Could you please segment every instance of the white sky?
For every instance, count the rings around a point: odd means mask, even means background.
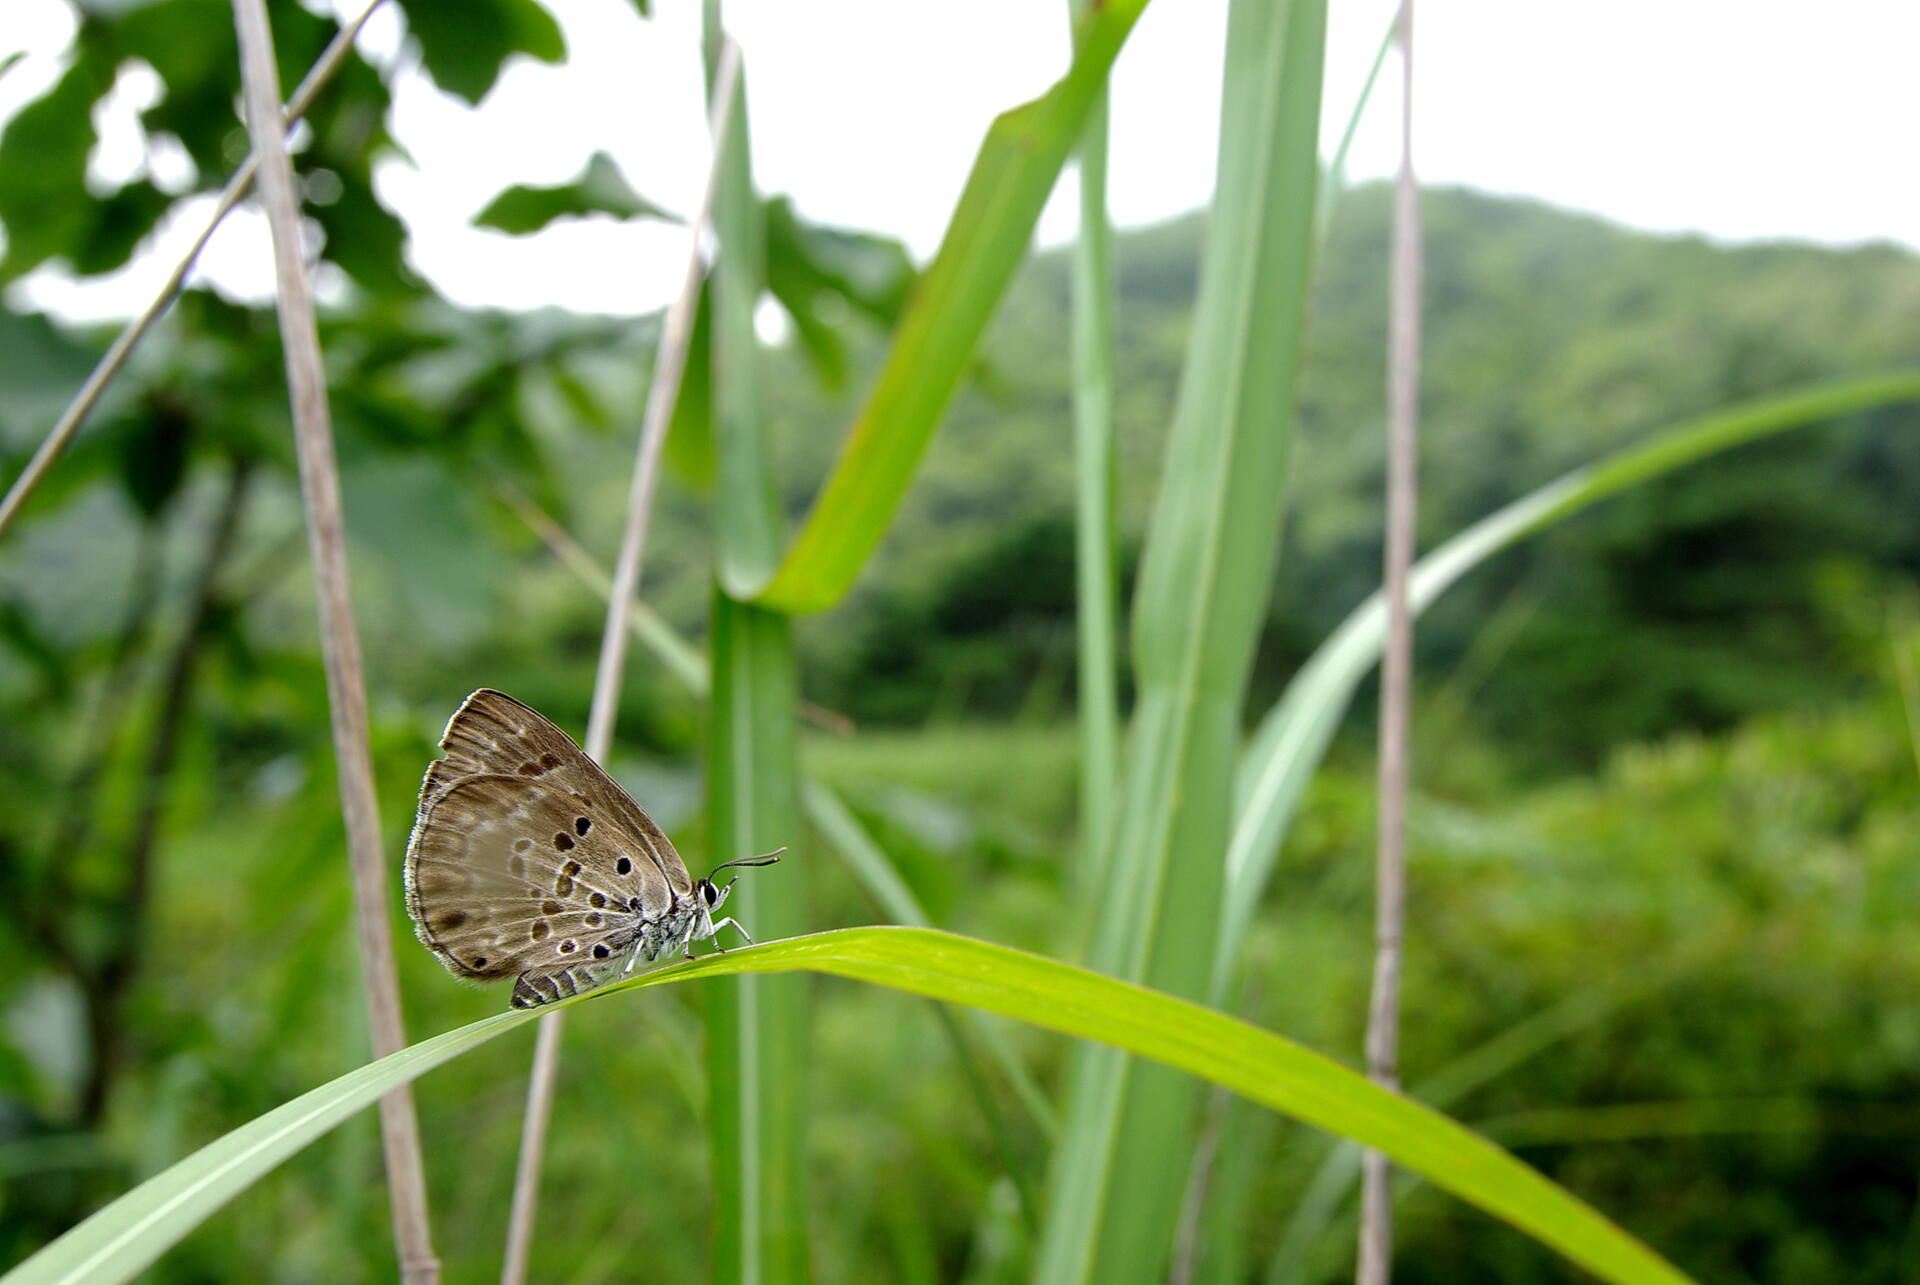
[[[1601,7],[1524,0],[1423,0],[1417,33],[1416,148],[1422,179],[1533,196],[1657,231],[1692,230],[1728,240],[1789,237],[1837,243],[1886,238],[1920,248],[1920,192],[1913,132],[1920,119],[1920,5],[1911,0],[1715,3],[1623,0]],[[698,3],[654,0],[655,19],[640,21],[628,0],[567,0],[560,10],[572,58],[561,68],[516,61],[477,112],[437,92],[402,52],[393,128],[414,159],[386,166],[379,190],[410,224],[414,266],[460,304],[634,312],[660,307],[676,284],[686,247],[683,230],[590,220],[521,239],[471,229],[467,221],[502,185],[567,181],[597,148],[611,152],[644,195],[682,212],[695,206],[708,154],[696,60]],[[764,190],[789,193],[810,218],[895,233],[924,259],[936,244],[984,130],[997,112],[1039,94],[1069,56],[1064,0],[978,0],[962,7],[897,0],[732,0],[726,12],[747,56],[756,179]],[[1204,205],[1212,185],[1226,0],[1154,0],[1115,70],[1111,207],[1121,225],[1154,221]],[[14,296],[81,319],[127,312],[145,302],[204,215],[194,211],[163,231],[138,263],[106,280],[78,284],[54,268],[32,274]],[[72,20],[66,0],[1,0],[0,56],[20,47],[30,55],[0,80],[0,119],[53,80]],[[1334,0],[1329,41],[1324,138],[1329,150],[1343,127],[1391,11],[1393,0]],[[270,281],[266,235],[256,220],[235,218],[210,247],[205,269],[227,289],[261,297]],[[1397,66],[1390,62],[1354,147],[1351,176],[1388,174],[1396,160]],[[93,168],[107,180],[138,172],[143,152],[129,130],[110,131]],[[1040,225],[1043,242],[1072,235],[1071,171]],[[391,62],[399,47],[399,20],[389,5],[363,39],[374,55]],[[153,91],[136,77],[122,83],[130,103]]]

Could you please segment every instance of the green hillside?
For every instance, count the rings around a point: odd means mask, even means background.
[[[1920,530],[1910,518],[1920,486],[1920,436],[1890,430],[1914,417],[1906,408],[1751,449],[1610,506],[1478,574],[1421,627],[1426,672],[1470,681],[1489,729],[1581,762],[1610,742],[1684,728],[1719,728],[1753,710],[1830,697],[1849,683],[1857,594],[1920,569]],[[1427,547],[1528,489],[1668,422],[1810,379],[1871,371],[1920,360],[1920,257],[1889,247],[1717,246],[1698,238],[1653,237],[1533,203],[1452,190],[1428,193],[1428,282],[1420,526]],[[855,606],[810,628],[807,675],[822,698],[866,719],[913,721],[932,713],[996,718],[1071,695],[1070,425],[1066,375],[1067,285],[1064,257],[1048,253],[1032,264],[995,323],[978,385],[959,402]],[[1320,267],[1305,374],[1294,492],[1257,689],[1271,694],[1335,622],[1378,583],[1387,190],[1371,186],[1344,198]],[[1122,525],[1137,535],[1159,471],[1161,435],[1175,395],[1202,227],[1197,217],[1122,235],[1117,244]],[[844,404],[813,409],[801,372],[790,368],[783,394],[798,504],[835,444]],[[1574,701],[1591,713],[1579,727],[1543,727],[1538,713]]]

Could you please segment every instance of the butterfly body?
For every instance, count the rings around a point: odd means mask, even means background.
[[[498,692],[485,689],[472,694],[451,719],[440,743],[447,754],[428,767],[405,864],[407,907],[419,938],[454,975],[483,981],[517,978],[511,1004],[524,1008],[583,991],[671,950],[690,954],[691,944],[736,921],[711,917],[731,887],[693,879],[669,840],[632,798],[560,730],[536,711]],[[727,864],[764,864],[776,857]]]

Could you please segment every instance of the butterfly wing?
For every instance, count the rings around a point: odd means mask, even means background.
[[[692,893],[690,873],[669,840],[631,797],[560,728],[531,708],[496,690],[482,689],[471,694],[449,722],[439,744],[447,756],[429,766],[420,795],[421,819],[455,782],[469,775],[493,774],[559,781],[581,802],[590,804],[629,832],[630,838],[658,869],[676,895]]]
[[[540,714],[496,691],[475,692],[450,722],[441,742],[448,756],[429,766],[406,862],[407,906],[421,940],[458,976],[488,980],[519,976],[513,1003],[523,1007],[594,985],[608,977],[647,920],[657,919],[692,888],[683,860],[645,812],[568,737]]]

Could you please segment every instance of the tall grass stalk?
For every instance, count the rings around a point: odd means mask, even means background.
[[[285,141],[280,91],[264,0],[233,0],[247,117],[274,252],[277,307],[291,397],[300,480],[314,579],[331,726],[355,904],[355,919],[374,1053],[384,1057],[406,1046],[391,926],[389,889],[371,757],[364,675],[352,605],[343,511],[321,352],[303,254],[297,191]],[[402,1279],[410,1285],[434,1285],[440,1272],[431,1244],[426,1187],[416,1114],[410,1091],[402,1086],[380,1100],[380,1113],[391,1206]]]
[[[708,818],[711,855],[715,862],[786,846],[787,861],[740,882],[728,909],[761,937],[788,936],[805,930],[804,878],[808,857],[801,839],[797,762],[797,680],[789,620],[778,612],[736,600],[728,586],[739,581],[765,581],[777,561],[783,532],[757,361],[754,313],[766,278],[761,206],[754,190],[743,75],[731,91],[735,99],[721,153],[714,219],[720,251],[712,275],[712,408],[719,471],[714,510],[715,562],[711,614],[713,684],[709,712]],[[712,1155],[716,1218],[712,1271],[715,1281],[789,1285],[809,1278],[805,1166],[808,989],[801,978],[745,978],[706,988]],[[709,72],[717,89],[720,33],[718,0],[707,0],[706,31]]]
[[[1398,1087],[1400,980],[1406,913],[1406,829],[1412,689],[1412,619],[1408,589],[1415,539],[1421,283],[1421,229],[1419,195],[1412,162],[1412,0],[1401,0],[1399,19],[1402,76],[1400,165],[1396,181],[1390,266],[1386,528],[1383,561],[1386,625],[1379,720],[1375,956],[1366,1035],[1367,1066],[1374,1081],[1391,1090]],[[1392,1259],[1392,1194],[1386,1157],[1370,1150],[1363,1158],[1363,1205],[1356,1277],[1358,1285],[1389,1285]]]
[[[710,132],[716,149],[697,214],[690,226],[687,260],[680,288],[667,313],[648,390],[618,559],[608,594],[608,603],[584,749],[595,761],[604,764],[611,749],[629,637],[662,451],[680,389],[702,276],[701,234],[711,214],[725,150],[739,67],[739,50],[731,40],[722,41],[709,115]],[[548,1012],[539,1023],[515,1179],[502,1272],[503,1285],[521,1285],[527,1277],[545,1143],[557,1081],[563,1013]]]
[[[121,329],[0,503],[0,535],[4,533],[26,501],[76,435],[138,343],[169,308],[219,225],[251,190],[259,164],[258,152],[251,152],[223,189],[206,223],[145,309]],[[291,129],[351,55],[357,34],[385,0],[371,0],[358,16],[337,33],[294,91],[281,113],[284,128]]]
[[[1132,616],[1134,664],[1139,689],[1110,875],[1103,888],[1091,959],[1095,969],[1178,995],[1202,995],[1207,989],[1221,897],[1242,696],[1271,578],[1286,475],[1294,377],[1300,353],[1312,248],[1325,7],[1321,0],[1238,0],[1229,15],[1218,184],[1188,354]],[[1065,1133],[1051,1175],[1051,1205],[1034,1277],[1050,1283],[1142,1278],[1162,1273],[1185,1186],[1195,1094],[1190,1081],[1106,1049],[1081,1047],[1071,1065]]]
[[[1107,206],[1108,104],[1104,91],[1091,107],[1077,151],[1081,226],[1073,248],[1072,361],[1076,479],[1076,558],[1077,708],[1081,741],[1078,885],[1083,894],[1098,886],[1107,866],[1119,773],[1118,663],[1116,642],[1118,573],[1115,554],[1114,305],[1110,252],[1111,229]],[[1075,14],[1084,12],[1091,0],[1072,0]]]

